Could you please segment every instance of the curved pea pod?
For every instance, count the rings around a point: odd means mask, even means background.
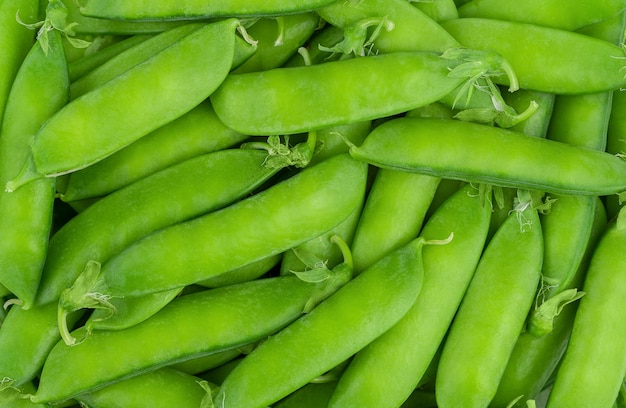
[[[36,134],[32,144],[32,161],[28,162],[23,175],[8,187],[16,187],[30,178],[59,175],[83,168],[102,159],[168,122],[181,116],[206,99],[223,80],[231,68],[235,49],[236,28],[240,23],[235,19],[227,19],[200,28],[141,64],[99,87],[97,91],[88,93],[68,104],[50,119]],[[153,102],[146,106],[146,101]]]
[[[260,72],[233,75],[229,75],[224,82],[210,97],[218,117],[229,127],[246,134],[294,134],[334,126],[384,117],[403,112],[435,101],[454,90],[465,79],[448,76],[448,68],[455,61],[448,61],[431,52],[400,52],[389,54],[336,61],[310,66],[281,68]]]
[[[36,21],[39,9],[39,0],[17,0],[15,1],[4,1],[0,2],[0,35],[3,39],[3,45],[0,49],[0,61],[2,61],[2,66],[0,69],[0,120],[1,120],[9,93],[16,75],[23,60],[33,45],[35,38],[34,33],[26,27],[22,25],[17,21],[16,16],[27,23],[35,23]]]
[[[157,370],[149,372],[115,383],[94,391],[80,395],[76,399],[87,406],[94,408],[118,407],[137,408],[149,406],[155,408],[188,407],[201,407],[202,401],[210,398],[210,384],[204,380],[192,375],[168,367],[164,367]]]
[[[423,275],[422,252],[423,239],[418,239],[393,252],[350,281],[311,311],[266,340],[243,359],[223,381],[215,400],[218,407],[263,407],[276,402],[344,361],[387,330],[404,315],[415,301],[421,289]]]
[[[529,137],[519,132],[484,125],[453,120],[401,118],[388,121],[372,131],[360,147],[352,146],[350,152],[352,156],[376,166],[390,168],[442,177],[515,188],[524,188],[561,194],[598,195],[612,195],[626,190],[626,162],[615,155],[540,138]]]
[[[59,32],[54,31],[44,34],[47,38],[47,54],[39,43],[35,44],[24,60],[17,74],[7,102],[0,132],[0,185],[6,183],[18,174],[23,162],[30,154],[30,135],[36,133],[39,127],[67,103],[67,96],[69,84],[66,61]],[[30,308],[34,302],[47,252],[48,242],[52,224],[52,214],[55,195],[55,182],[51,178],[32,182],[15,192],[0,192],[0,267],[0,282],[16,295],[23,308]]]
[[[272,334],[300,316],[311,299],[317,300],[321,290],[342,285],[350,278],[338,273],[335,279],[317,283],[307,283],[293,276],[263,279],[195,293],[177,298],[149,319],[125,330],[101,330],[92,332],[83,342],[70,346],[61,341],[50,351],[41,374],[39,388],[31,398],[35,402],[63,401],[83,393],[171,364],[243,346]],[[83,328],[71,333],[78,338],[85,337]]]
[[[64,290],[72,285],[90,259],[102,263],[134,242],[162,228],[223,207],[243,197],[254,190],[276,173],[277,169],[267,169],[262,165],[267,154],[258,150],[230,149],[211,153],[188,160],[145,178],[103,198],[70,220],[50,239],[47,258],[37,299],[38,305],[56,301]],[[172,206],[172,197],[181,197],[176,206]]]
[[[209,3],[199,0],[187,1],[183,3],[170,3],[166,2],[156,5],[148,0],[142,0],[131,3],[121,0],[88,0],[81,5],[80,12],[85,16],[108,19],[129,20],[170,20],[236,16],[236,17],[259,16],[285,14],[291,14],[301,12],[311,11],[329,4],[334,0],[302,0],[298,1],[270,0],[238,1],[214,1]]]
[[[342,375],[328,407],[358,406],[363,407],[398,407],[408,398],[426,372],[444,337],[471,280],[481,255],[488,232],[491,207],[480,198],[473,187],[466,185],[442,204],[425,225],[419,235],[425,239],[434,239],[453,234],[452,240],[445,245],[431,245],[423,248],[424,277],[421,291],[416,301],[405,315],[392,327],[356,354]]]
[[[281,252],[322,234],[335,226],[359,209],[365,193],[366,165],[345,154],[328,159],[246,199],[210,214],[177,224],[146,237],[130,246],[103,265],[100,277],[94,286],[94,290],[114,296],[135,296],[188,285],[220,275],[230,270]]]
[[[386,19],[391,24],[391,28],[383,30],[372,40],[376,50],[385,53],[403,51],[425,51],[442,52],[449,48],[459,46],[455,39],[435,21],[422,11],[408,2],[400,0],[365,0],[359,1],[335,2],[316,11],[324,20],[335,26],[340,27],[347,31],[366,21]]]
[[[209,101],[204,101],[187,113],[143,137],[108,157],[88,167],[62,177],[66,179],[59,198],[68,202],[104,196],[130,184],[171,166],[201,155],[232,147],[245,140],[247,136],[233,131],[225,126],[217,117]]]
[[[556,374],[556,378],[547,404],[548,408],[573,407],[612,407],[619,393],[626,371],[626,315],[625,278],[626,268],[623,251],[626,244],[626,229],[621,218],[624,213],[623,209],[616,221],[611,223],[605,230],[592,255],[583,286],[584,296],[580,301],[574,321],[571,335],[565,354]]]
[[[503,1],[485,0],[473,0],[458,8],[459,16],[463,18],[477,17],[528,23],[563,29],[572,31],[585,26],[609,19],[624,9],[624,3],[620,0],[598,1],[589,1],[573,4],[569,1],[565,0],[547,2],[539,0],[520,2],[512,0]]]
[[[564,94],[591,93],[614,90],[626,85],[623,69],[626,64],[624,51],[619,47],[609,42],[573,32],[531,24],[481,18],[463,18],[440,23],[462,46],[478,50],[492,50],[503,56],[510,64],[518,79],[520,88],[549,93]],[[508,84],[506,79],[502,77],[499,81],[504,84]]]
[[[540,277],[543,253],[543,239],[537,210],[528,207],[513,212],[498,229],[483,253],[445,341],[436,374],[436,396],[439,407],[444,408],[486,407],[494,396],[510,355],[521,332],[535,296]],[[520,217],[525,224],[520,224]]]

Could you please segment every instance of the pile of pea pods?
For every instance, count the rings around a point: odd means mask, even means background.
[[[0,0],[0,304],[0,408],[42,407],[103,408],[626,408],[626,394],[626,167],[626,0],[252,0],[246,1]]]

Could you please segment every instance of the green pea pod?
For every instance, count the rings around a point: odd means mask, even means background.
[[[436,397],[440,408],[486,407],[494,396],[511,352],[522,329],[535,296],[540,277],[543,252],[543,239],[537,210],[529,206],[515,211],[505,220],[487,246],[480,260],[445,341],[438,366],[436,380]]]
[[[39,127],[67,103],[69,83],[66,61],[59,32],[54,31],[44,34],[48,39],[48,50],[47,55],[39,44],[34,45],[22,64],[17,74],[7,102],[0,134],[0,186],[18,175],[23,162],[30,156],[30,135],[36,133]],[[34,181],[15,192],[0,191],[0,237],[0,282],[15,294],[24,308],[30,308],[33,304],[44,264],[52,222],[52,213],[55,194],[55,184],[53,178]]]
[[[209,101],[205,101],[187,113],[143,137],[108,157],[88,167],[64,176],[66,180],[60,196],[62,200],[69,202],[104,196],[161,170],[197,156],[232,147],[246,139],[246,135],[239,134],[226,127],[217,117]]]
[[[376,174],[371,188],[369,192],[355,233],[352,250],[355,261],[355,275],[360,273],[389,253],[407,244],[418,236],[428,209],[440,180],[439,178],[381,168]]]
[[[457,7],[453,0],[442,0],[428,1],[413,0],[408,1],[435,21],[439,22],[457,18],[459,17]]]
[[[274,17],[262,18],[256,22],[247,30],[249,35],[257,42],[256,50],[250,58],[233,72],[238,73],[261,71],[279,67],[297,52],[298,47],[302,46],[319,25],[319,18],[315,13],[309,12]]]
[[[608,226],[596,247],[592,256],[583,287],[585,295],[581,300],[575,317],[571,335],[565,354],[556,374],[556,378],[547,404],[549,408],[588,406],[611,408],[616,399],[626,373],[626,344],[623,340],[626,336],[626,323],[624,312],[626,305],[624,292],[626,265],[624,261],[623,250],[626,244],[626,229],[623,224],[622,211],[617,220]]]
[[[24,174],[7,187],[15,187],[33,177],[53,176],[77,170],[100,160],[163,125],[187,112],[207,98],[222,81],[232,66],[236,38],[235,29],[240,23],[235,19],[228,19],[200,28],[146,61],[103,85],[96,91],[88,93],[68,104],[48,121],[35,136],[32,146],[32,161],[27,164]],[[128,99],[128,95],[133,95],[132,99],[123,104],[119,101]],[[154,101],[147,108],[146,101]],[[161,86],[156,86],[154,81],[160,81]]]
[[[461,18],[440,23],[462,46],[477,50],[492,50],[504,57],[511,66],[517,77],[520,88],[555,94],[576,94],[609,91],[625,86],[626,82],[623,72],[625,54],[622,48],[607,41],[568,31],[531,24],[481,18]],[[495,78],[502,84],[510,84],[506,77]]]
[[[521,133],[485,125],[452,120],[401,118],[389,121],[374,129],[360,147],[352,146],[350,152],[352,156],[373,165],[478,183],[485,183],[506,187],[523,188],[562,194],[597,195],[607,195],[616,194],[626,190],[626,163],[614,155],[540,138],[528,137]]]
[[[156,5],[148,0],[141,0],[130,3],[125,1],[115,0],[87,0],[80,8],[81,14],[91,17],[122,20],[170,20],[236,16],[240,17],[288,14],[311,11],[333,2],[333,0],[302,0],[298,1],[270,0],[259,0],[243,2],[223,1],[214,1],[209,3],[197,0],[180,3],[170,3],[166,2]]]
[[[149,372],[109,385],[101,389],[80,395],[76,399],[90,408],[103,408],[115,406],[122,406],[128,408],[137,408],[149,406],[154,408],[185,407],[195,407],[202,408],[208,406],[200,404],[210,396],[210,390],[205,388],[209,386],[207,382],[195,376],[167,367]]]
[[[226,125],[244,134],[287,134],[305,132],[348,123],[364,121],[400,113],[435,101],[455,89],[464,79],[448,76],[448,68],[453,62],[441,58],[436,54],[428,52],[401,52],[397,53],[335,61],[317,65],[288,68],[281,68],[260,72],[235,75],[230,75],[210,98],[217,114]],[[340,94],[335,91],[342,88]]]
[[[121,53],[150,38],[150,34],[140,34],[131,36],[97,51],[97,52],[90,54],[69,63],[68,65],[69,77],[72,82],[76,82],[75,81],[112,58]]]
[[[375,49],[383,53],[403,51],[425,51],[442,52],[449,48],[459,47],[457,41],[449,34],[441,26],[422,11],[405,0],[364,0],[356,1],[335,2],[317,11],[323,19],[333,25],[346,29],[372,19],[387,19],[393,27],[389,30],[382,30],[373,41]]]
[[[24,23],[35,23],[37,19],[39,4],[39,0],[17,0],[13,1],[4,1],[0,2],[0,36],[3,40],[3,45],[0,49],[0,61],[2,61],[2,66],[0,69],[0,122],[2,117],[10,90],[18,70],[23,60],[31,48],[35,38],[33,32],[23,25],[20,24],[16,18],[17,15]]]
[[[424,279],[419,296],[411,308],[394,326],[357,353],[341,377],[328,407],[358,406],[363,407],[398,407],[409,397],[426,371],[445,335],[474,273],[484,246],[489,226],[491,207],[482,201],[473,187],[467,185],[442,204],[425,225],[420,234],[426,240],[453,234],[452,242],[439,246],[428,246],[423,249]]]
[[[187,285],[213,277],[249,263],[281,252],[324,233],[338,224],[359,208],[365,192],[366,166],[345,154],[328,159],[244,200],[212,213],[162,230],[143,239],[130,246],[103,265],[100,277],[92,289],[97,292],[113,296],[136,296]]]
[[[293,276],[287,276],[253,281],[195,293],[177,298],[148,320],[124,330],[96,330],[81,343],[70,346],[61,341],[53,348],[47,358],[42,371],[38,391],[30,398],[35,402],[63,401],[75,396],[166,365],[243,346],[274,333],[301,315],[307,303],[323,289],[329,288],[325,281],[317,284],[305,282]],[[329,284],[339,287],[349,278],[339,273]],[[72,333],[77,338],[84,338],[84,329],[80,329]]]
[[[56,301],[64,290],[71,286],[90,260],[102,263],[143,237],[165,227],[223,207],[243,197],[253,191],[278,171],[262,166],[266,156],[265,152],[240,149],[227,149],[196,157],[156,173],[105,197],[70,220],[51,238],[48,248],[48,254],[37,299],[38,305]],[[176,207],[172,205],[172,197],[179,197]]]
[[[423,277],[422,250],[424,239],[417,239],[390,254],[353,279],[310,312],[267,339],[243,359],[224,380],[216,397],[216,403],[219,408],[238,407],[263,407],[276,402],[344,361],[386,331],[406,313],[419,294]]]
[[[521,333],[511,354],[505,370],[490,406],[494,408],[501,407],[509,407],[510,402],[522,395],[523,397],[514,407],[526,407],[524,400],[537,398],[540,393],[550,382],[550,378],[562,357],[569,339],[578,303],[578,302],[565,307],[553,320],[550,334],[539,336],[527,330]],[[598,202],[594,218],[592,234],[586,248],[584,257],[578,269],[568,285],[560,290],[568,290],[572,288],[581,288],[587,269],[590,256],[594,249],[599,237],[605,229],[607,224],[606,212],[600,202]],[[550,252],[547,247],[545,253]],[[595,201],[601,201],[597,197]]]
[[[461,18],[487,18],[535,24],[572,31],[585,26],[609,19],[623,10],[624,4],[622,0],[597,1],[589,1],[573,4],[567,0],[557,0],[548,2],[537,0],[518,2],[514,0],[472,0],[457,9]]]

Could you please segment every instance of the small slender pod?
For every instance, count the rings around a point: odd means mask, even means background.
[[[17,74],[7,102],[0,132],[0,186],[4,184],[15,177],[20,171],[23,162],[29,157],[31,137],[36,133],[39,127],[67,103],[69,83],[66,59],[63,49],[61,35],[57,30],[42,34],[47,38],[47,51],[37,42],[24,60]],[[55,182],[52,178],[33,181],[18,191],[12,192],[0,191],[0,266],[0,282],[16,295],[23,308],[29,309],[34,302],[47,252],[48,243],[52,224],[52,214],[55,195]]]
[[[540,138],[529,137],[521,133],[484,125],[453,120],[406,118],[392,119],[373,130],[360,147],[352,146],[350,152],[352,156],[373,165],[480,183],[486,183],[505,187],[524,188],[562,194],[599,195],[612,195],[626,190],[626,161],[607,153]]]
[[[474,187],[466,185],[440,206],[420,232],[420,236],[427,240],[453,234],[452,241],[445,245],[423,247],[424,279],[419,296],[411,308],[395,325],[356,354],[342,375],[330,401],[329,407],[398,407],[408,398],[426,372],[442,341],[470,282],[483,250],[489,227],[491,207],[479,197]]]
[[[581,300],[575,317],[571,335],[565,354],[556,374],[556,378],[547,404],[548,408],[566,408],[587,407],[608,408],[612,407],[619,393],[623,380],[626,375],[626,344],[623,340],[626,336],[626,297],[624,296],[626,280],[626,264],[623,251],[626,244],[626,225],[624,224],[626,211],[622,210],[617,219],[608,226],[596,247],[592,256],[583,287],[585,295]]]
[[[522,330],[536,293],[540,278],[543,253],[543,239],[537,210],[526,204],[512,212],[496,232],[483,253],[445,341],[436,374],[436,398],[440,408],[482,408],[488,406],[495,393],[511,352]]]
[[[421,253],[424,239],[416,239],[404,247],[393,252],[353,279],[310,312],[267,339],[243,359],[224,380],[216,397],[216,405],[221,408],[260,408],[276,402],[344,361],[387,330],[402,317],[414,302],[420,292],[423,275],[423,269]]]

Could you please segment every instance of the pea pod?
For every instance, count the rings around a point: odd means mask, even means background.
[[[55,31],[46,34],[48,50],[47,54],[39,43],[34,45],[22,64],[16,76],[6,107],[0,131],[0,184],[4,184],[15,177],[20,171],[22,164],[30,155],[30,135],[36,133],[39,127],[67,103],[69,83],[66,60],[64,56],[60,32]],[[45,259],[52,222],[52,213],[55,194],[55,184],[53,179],[35,180],[16,192],[0,192],[0,256],[0,282],[16,295],[19,302],[27,309],[33,305],[39,284]]]
[[[207,25],[195,31],[150,59],[110,81],[95,92],[88,93],[68,104],[48,121],[35,136],[32,146],[32,159],[22,176],[8,187],[15,187],[33,177],[53,176],[77,170],[104,158],[162,125],[186,113],[205,99],[222,81],[232,66],[235,44],[235,28],[240,25],[237,19],[229,19]],[[134,95],[128,103],[120,104],[126,95]],[[153,81],[167,82],[167,87],[155,86]],[[154,101],[148,109],[144,102],[148,100]]]
[[[616,399],[626,373],[626,344],[623,340],[626,336],[626,323],[623,312],[626,308],[624,290],[626,265],[624,265],[623,249],[626,244],[626,230],[621,219],[623,210],[615,221],[608,226],[596,247],[591,259],[583,287],[585,294],[579,304],[567,349],[557,372],[555,381],[547,404],[548,408],[587,406],[611,408]]]
[[[398,169],[441,177],[518,188],[525,188],[561,194],[604,195],[616,194],[626,190],[626,163],[614,155],[544,139],[529,137],[521,133],[489,126],[452,120],[402,118],[388,121],[374,130],[360,147],[352,146],[350,152],[353,157],[377,166]]]
[[[441,58],[436,54],[428,52],[400,52],[389,54],[328,62],[324,64],[289,68],[281,68],[260,72],[230,75],[211,97],[216,113],[226,125],[244,134],[259,134],[263,135],[300,133],[338,125],[369,120],[399,113],[433,102],[455,89],[465,79],[448,76],[448,68],[453,62]],[[336,89],[343,89],[337,94]]]
[[[453,0],[436,0],[431,2],[411,1],[412,4],[423,12],[436,22],[444,21],[456,18],[459,18],[457,7]]]
[[[177,298],[148,320],[124,330],[107,330],[95,331],[81,343],[70,346],[61,341],[50,351],[41,374],[39,388],[31,398],[35,402],[62,401],[124,379],[174,363],[239,347],[264,338],[280,329],[301,315],[306,305],[318,297],[320,289],[341,286],[348,278],[342,274],[337,274],[334,279],[317,284],[305,282],[293,276],[263,279],[195,293]],[[84,337],[83,329],[79,329],[72,334],[78,338]]]
[[[359,208],[365,192],[366,166],[345,154],[328,159],[238,203],[198,218],[171,226],[136,242],[103,265],[100,276],[92,289],[97,292],[117,296],[136,296],[187,285],[213,277],[249,263],[281,252],[324,233],[338,224]],[[286,195],[292,199],[285,200]]]
[[[574,4],[566,0],[559,0],[547,2],[539,0],[520,2],[512,0],[503,1],[485,0],[473,0],[458,8],[459,16],[463,18],[477,17],[536,24],[570,31],[611,18],[623,10],[625,4],[620,0],[598,1],[587,1]]]
[[[192,158],[227,148],[231,148],[244,140],[248,137],[233,131],[225,126],[217,117],[209,101],[204,101],[184,115],[152,132],[108,157],[88,167],[65,176],[65,185],[60,191],[62,200],[69,202],[104,196],[159,171]]]
[[[349,282],[310,312],[266,340],[243,359],[223,381],[215,400],[218,407],[263,407],[276,402],[320,375],[338,365],[386,331],[405,314],[419,294],[423,275],[421,251],[423,239],[417,239],[390,254]],[[385,308],[379,307],[384,302]]]
[[[92,17],[122,20],[168,20],[191,19],[206,17],[251,16],[258,16],[296,13],[315,10],[332,2],[334,0],[307,0],[303,1],[259,0],[243,2],[223,1],[216,1],[209,3],[196,0],[183,3],[161,3],[156,5],[149,1],[143,0],[130,3],[118,0],[88,0],[80,8],[81,14]]]
[[[492,50],[504,57],[511,66],[517,77],[520,88],[555,94],[576,94],[609,91],[623,87],[626,83],[623,73],[624,61],[624,51],[619,47],[609,42],[573,32],[530,24],[482,18],[465,18],[446,21],[441,24],[462,46],[479,50]],[[504,84],[508,84],[507,78],[497,79]]]
[[[540,277],[543,253],[543,239],[537,210],[528,206],[514,211],[498,229],[483,253],[445,341],[437,370],[436,383],[436,396],[439,408],[486,407],[494,396],[510,354],[523,327],[535,296]]]
[[[395,325],[356,354],[341,377],[328,406],[333,407],[357,406],[362,407],[398,407],[409,397],[426,371],[445,335],[474,273],[484,246],[488,231],[491,208],[481,200],[473,187],[466,185],[440,206],[423,228],[419,235],[428,240],[452,234],[453,238],[447,245],[423,247],[424,279],[420,293],[416,301],[404,316]]]

